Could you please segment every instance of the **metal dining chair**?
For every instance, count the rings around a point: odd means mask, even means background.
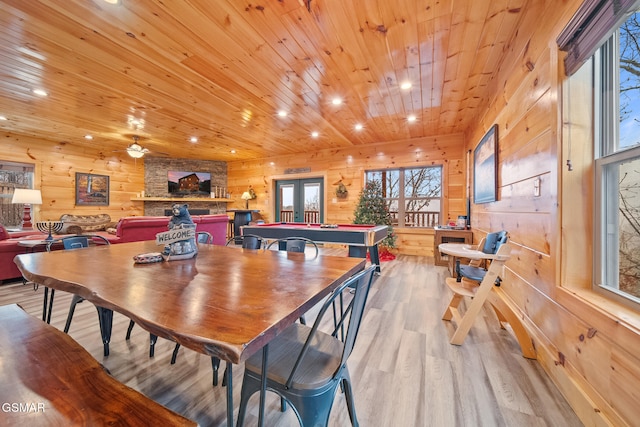
[[[306,253],[306,249],[307,245],[314,247],[314,254],[312,258],[316,258],[319,254],[319,249],[317,244],[313,240],[302,237],[288,237],[275,240],[270,242],[266,249],[270,250],[277,247],[278,250],[283,250],[288,252],[301,253]],[[299,319],[302,324],[306,324],[306,320],[303,314]]]
[[[196,233],[196,239],[197,243],[208,244],[213,244],[214,240],[212,234],[206,231],[199,231],[197,232]]]
[[[261,249],[264,245],[264,241],[262,237],[250,234],[246,234],[248,235],[244,235],[233,237],[227,240],[226,246],[232,246],[236,245],[240,246],[244,249]]]
[[[319,249],[317,243],[310,239],[302,237],[296,237],[295,236],[275,240],[269,243],[267,250],[274,248],[277,246],[278,250],[286,250],[287,252],[306,253],[307,246],[313,247],[314,251],[313,258],[316,258],[319,254]]]
[[[352,426],[358,425],[351,382],[347,362],[355,344],[376,265],[372,265],[349,279],[335,289],[325,301],[312,327],[295,323],[269,342],[266,373],[267,383],[265,388],[276,393],[292,405],[301,426],[326,426],[338,387],[343,389]],[[262,352],[257,352],[246,361],[242,385],[237,427],[243,427],[248,401],[253,394],[261,390],[262,360]],[[340,312],[334,329],[329,333],[321,331],[319,327],[336,298],[346,293],[345,299],[352,296],[352,301]],[[339,330],[346,324],[347,331],[343,341],[339,338]]]
[[[63,239],[63,244],[65,249],[75,249],[89,246],[89,242],[93,242],[100,241],[96,244],[110,245],[110,241],[101,235],[85,235],[81,236],[70,237]],[[76,305],[84,301],[84,298],[74,294],[71,302],[64,329],[64,333],[68,333],[75,310]],[[53,288],[52,293],[53,295]]]
[[[91,241],[96,244],[110,245],[109,240],[102,236],[98,235],[79,235],[77,236],[70,236],[52,240],[47,243],[46,248],[46,252],[51,252],[54,245],[62,243],[64,250],[85,248],[89,247]],[[55,294],[55,289],[51,289],[49,300],[47,305],[47,296],[49,289],[45,285],[44,292],[43,319],[46,312],[46,322],[50,324],[53,303]],[[67,333],[75,310],[76,305],[84,300],[83,298],[77,295],[73,295],[66,322],[64,332]]]

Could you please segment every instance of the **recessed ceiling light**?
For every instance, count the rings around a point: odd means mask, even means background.
[[[411,82],[407,81],[406,81],[402,83],[400,87],[401,89],[406,90],[410,89],[412,86]]]
[[[279,110],[277,114],[278,114],[278,116],[282,117],[286,117],[288,113],[287,112],[283,110]]]
[[[319,136],[319,132],[315,131],[313,131],[312,133],[311,131],[311,135],[313,138],[317,138]]]
[[[190,142],[194,143],[198,142],[198,138],[194,136],[193,135],[190,139]]]
[[[415,122],[416,120],[416,116],[414,115],[410,115],[407,117],[407,121],[410,122]]]
[[[363,129],[363,125],[359,123],[355,125],[355,130],[359,131]]]
[[[85,135],[84,138],[88,140],[92,140],[93,138],[93,136],[89,134]]]
[[[271,167],[272,166],[275,166],[275,162],[270,162]]]
[[[120,3],[120,0],[104,0],[106,3],[113,4],[115,5]]]
[[[236,154],[236,150],[235,149],[231,149],[233,150],[230,150],[231,155],[232,154]]]
[[[7,117],[3,116],[0,116],[0,120],[8,120]]]
[[[33,89],[33,93],[40,96],[48,96],[48,94],[45,90],[41,89]]]
[[[337,97],[332,99],[332,104],[335,105],[340,105],[342,103],[342,99]]]

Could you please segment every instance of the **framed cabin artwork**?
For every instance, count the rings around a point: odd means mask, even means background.
[[[110,176],[76,172],[75,189],[75,204],[79,206],[86,205],[105,206],[109,206],[109,177]]]
[[[497,200],[497,166],[498,144],[498,127],[495,123],[483,137],[477,146],[474,151],[473,168],[473,189],[474,203],[479,204],[492,202]]]

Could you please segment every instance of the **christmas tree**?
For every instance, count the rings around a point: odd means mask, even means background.
[[[359,196],[359,200],[354,213],[354,224],[363,224],[388,225],[388,235],[379,245],[388,248],[395,248],[395,237],[391,223],[391,216],[386,202],[383,196],[381,183],[376,180],[371,180],[366,183]]]

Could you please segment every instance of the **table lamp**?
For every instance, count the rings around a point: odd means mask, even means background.
[[[244,192],[241,196],[242,199],[245,200],[245,209],[248,209],[248,201],[253,198],[251,194],[247,191],[248,192]]]
[[[32,229],[31,216],[31,205],[36,204],[42,204],[42,198],[40,190],[30,189],[15,189],[13,194],[12,201],[13,204],[24,204],[24,209],[22,225],[22,229],[25,230]]]

